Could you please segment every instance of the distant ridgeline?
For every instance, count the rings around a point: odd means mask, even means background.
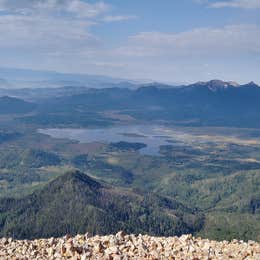
[[[32,110],[36,108],[36,105],[32,103],[21,100],[21,99],[9,97],[7,96],[2,96],[4,97],[0,97],[0,114],[19,114],[31,112]]]
[[[138,119],[149,120],[168,120],[180,125],[199,126],[223,126],[246,127],[260,127],[260,87],[252,82],[245,85],[238,85],[234,83],[215,80],[208,82],[201,82],[187,86],[173,87],[157,84],[149,85],[134,89],[120,88],[120,84],[110,85],[115,87],[100,89],[91,89],[82,87],[51,89],[18,90],[16,97],[25,97],[34,101],[37,105],[17,99],[5,97],[0,99],[0,113],[25,113],[33,110],[38,113],[22,118],[21,120],[31,124],[52,125],[67,124],[71,123],[83,126],[96,125],[107,125],[108,123],[104,118],[100,116],[100,112],[111,110],[132,116]],[[41,102],[40,95],[36,98],[37,92],[44,96],[44,104]]]

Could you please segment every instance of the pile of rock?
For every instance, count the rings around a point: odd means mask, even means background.
[[[260,243],[252,241],[245,242],[236,240],[230,242],[226,241],[218,242],[199,238],[195,238],[190,235],[184,235],[180,237],[153,237],[146,235],[128,235],[120,232],[115,235],[87,237],[89,235],[78,235],[74,237],[67,236],[60,238],[41,239],[32,241],[26,240],[16,240],[4,238],[0,239],[0,259],[75,259],[154,259],[237,259],[260,259]]]

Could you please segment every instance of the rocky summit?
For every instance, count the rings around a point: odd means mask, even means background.
[[[32,240],[17,240],[5,238],[0,239],[0,259],[10,259],[14,260],[33,259],[73,259],[77,260],[90,259],[182,259],[237,259],[260,259],[260,243],[252,241],[245,242],[236,240],[219,242],[206,239],[196,238],[191,235],[183,235],[180,237],[154,237],[146,235],[128,235],[123,232],[120,232],[115,235],[89,237],[88,234],[84,235],[78,235],[74,237],[66,236],[60,238],[56,238]]]

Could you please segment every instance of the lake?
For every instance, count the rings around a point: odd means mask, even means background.
[[[183,142],[188,138],[185,138],[185,133],[178,131],[176,131],[173,129],[158,125],[129,125],[125,126],[116,126],[108,128],[88,129],[55,128],[49,129],[39,129],[38,131],[39,133],[46,134],[54,138],[64,138],[78,141],[81,143],[89,143],[96,142],[109,143],[122,141],[126,142],[135,143],[143,143],[147,145],[146,147],[139,150],[140,153],[146,155],[159,155],[160,146],[169,144],[173,142]]]

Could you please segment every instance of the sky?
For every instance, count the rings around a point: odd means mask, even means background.
[[[136,79],[151,80],[172,83],[184,83],[217,79],[245,83],[253,80],[260,85],[260,0],[105,0],[101,1],[87,0],[0,0],[0,67],[19,68],[99,75],[104,75],[129,79]]]

